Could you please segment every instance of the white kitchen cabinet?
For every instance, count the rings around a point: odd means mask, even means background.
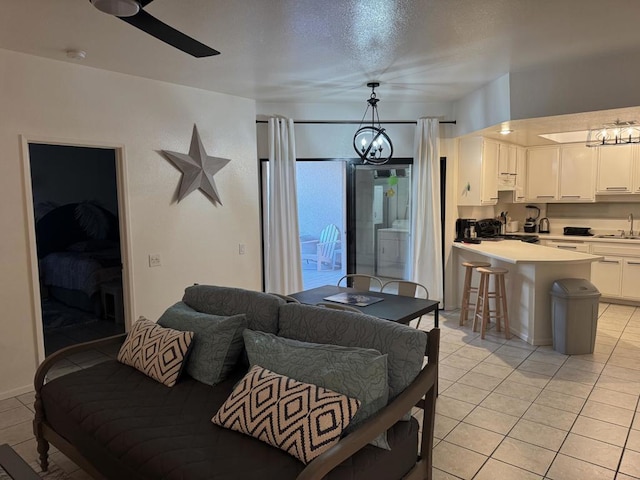
[[[558,183],[560,150],[557,146],[529,149],[527,153],[526,184],[526,195],[527,201],[542,203],[553,202],[557,198],[558,192]]]
[[[624,145],[620,146],[614,146],[593,148],[598,154],[596,192],[599,194],[616,194],[631,193],[633,184],[633,170],[635,165],[636,171],[640,166],[634,164],[634,157],[636,157],[637,147],[632,145]]]
[[[587,243],[576,241],[569,241],[549,240],[545,240],[545,246],[578,252],[583,253],[590,253],[590,245]]]
[[[404,279],[407,260],[407,253],[409,249],[409,238],[408,231],[399,229],[390,228],[388,229],[378,229],[378,236],[377,275],[385,277],[397,278]]]
[[[525,148],[521,147],[516,147],[516,172],[515,187],[513,193],[513,203],[523,203],[527,201],[526,192],[526,169],[527,153]]]
[[[558,185],[558,196],[557,200],[561,202],[591,202],[595,201],[596,156],[597,151],[582,144],[576,144],[574,145],[563,145],[560,149],[560,163]]]
[[[497,190],[514,190],[516,186],[517,172],[517,164],[518,146],[504,143],[499,143],[498,155]]]
[[[591,280],[604,297],[608,297],[636,301],[640,300],[640,244],[633,243],[599,243],[593,242],[591,246],[591,253],[604,256],[603,260],[592,263]]]
[[[634,154],[633,163],[633,193],[640,193],[640,146],[634,146],[633,149]]]
[[[621,288],[621,296],[627,298],[636,300],[640,300],[640,258],[623,258]]]
[[[623,259],[620,257],[605,257],[603,260],[592,263],[591,272],[591,281],[604,297],[620,297],[621,293],[621,284]]]
[[[498,184],[498,166],[499,146],[498,142],[485,139],[481,137],[462,138],[459,143],[458,168],[458,205],[465,206],[496,205],[498,198],[497,188]]]

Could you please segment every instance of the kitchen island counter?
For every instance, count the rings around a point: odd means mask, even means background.
[[[494,266],[507,268],[509,272],[505,277],[511,333],[533,345],[552,345],[551,302],[550,292],[554,281],[566,278],[579,278],[590,280],[591,274],[591,263],[604,257],[554,248],[513,240],[501,241],[484,241],[479,244],[469,244],[454,242],[453,259],[456,263],[458,302],[460,304],[464,275],[464,268],[461,264],[465,261],[488,261]]]
[[[458,242],[454,242],[454,247],[483,255],[490,258],[513,264],[522,263],[551,263],[555,262],[572,263],[590,263],[601,259],[604,257],[577,252],[554,248],[544,247],[540,245],[514,240],[486,241],[486,240],[479,244],[469,244]]]

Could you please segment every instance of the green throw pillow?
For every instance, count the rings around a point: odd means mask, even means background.
[[[344,433],[355,430],[359,424],[387,405],[389,390],[387,376],[387,355],[382,355],[379,351],[372,349],[303,342],[247,329],[243,335],[246,349],[251,366],[258,365],[266,369],[299,381],[323,387],[356,399],[361,402],[360,408]],[[386,432],[370,444],[389,450]]]
[[[209,385],[214,385],[224,380],[234,367],[243,348],[242,332],[247,326],[245,315],[221,316],[206,314],[194,310],[182,302],[178,302],[166,310],[157,322],[161,326],[177,330],[194,332],[193,344],[191,353],[187,360],[186,371],[192,378]]]

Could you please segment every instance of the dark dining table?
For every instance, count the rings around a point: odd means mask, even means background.
[[[341,293],[355,294],[382,300],[365,306],[360,306],[350,303],[348,305],[356,308],[369,315],[404,324],[408,324],[412,320],[429,313],[434,312],[434,327],[438,328],[439,320],[438,309],[439,305],[438,301],[373,291],[364,291],[348,287],[342,287],[327,285],[288,295],[305,304],[313,305],[323,302],[327,302],[326,298]]]

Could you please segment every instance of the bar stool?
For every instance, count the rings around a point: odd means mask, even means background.
[[[489,267],[492,265],[487,262],[463,262],[462,266],[466,267],[461,308],[459,323],[462,327],[467,320],[471,304],[475,307],[476,303],[471,303],[471,294],[477,294],[478,291],[478,287],[472,286],[472,278],[473,270],[479,267]],[[477,295],[476,296],[476,302],[477,300]]]
[[[505,282],[504,277],[509,269],[498,267],[480,267],[476,269],[480,275],[480,280],[473,324],[473,331],[477,331],[479,321],[481,325],[481,338],[484,339],[487,324],[491,318],[495,318],[497,331],[501,332],[501,319],[504,323],[505,336],[508,340],[510,336],[509,321],[507,308]],[[495,304],[495,310],[490,310],[489,301],[493,297]],[[489,286],[492,275],[494,278],[494,291],[490,291]]]

